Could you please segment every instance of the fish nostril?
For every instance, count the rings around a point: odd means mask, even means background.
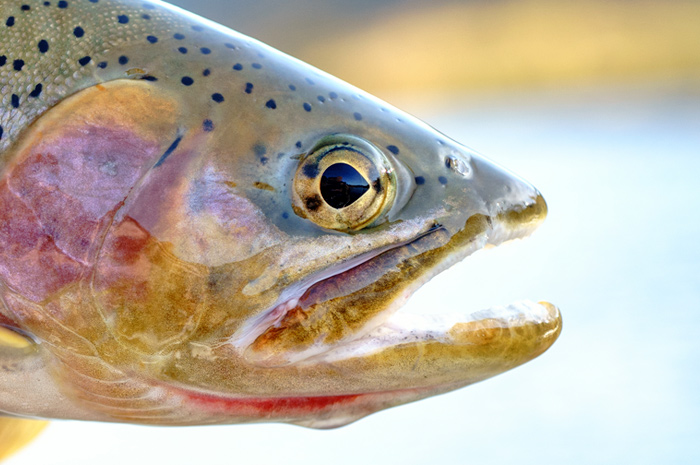
[[[465,177],[469,177],[472,175],[472,171],[471,167],[468,163],[454,155],[450,155],[445,158],[445,166],[456,173],[461,175]]]

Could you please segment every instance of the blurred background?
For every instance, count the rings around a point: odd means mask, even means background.
[[[565,326],[559,341],[543,356],[518,369],[459,391],[379,413],[344,428],[322,432],[284,425],[261,425],[171,429],[82,423],[54,422],[36,443],[7,463],[12,465],[46,463],[293,464],[333,463],[438,464],[700,464],[700,337],[700,224],[697,211],[700,195],[700,1],[571,0],[477,1],[435,0],[175,0],[175,4],[248,34],[348,81],[427,121],[449,136],[481,152],[529,180],[541,190],[551,209],[547,222],[528,240],[479,253],[434,279],[413,297],[406,311],[478,309],[523,299],[549,300],[561,307]]]

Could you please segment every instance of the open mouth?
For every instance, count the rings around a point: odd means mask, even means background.
[[[252,328],[248,328],[246,338],[236,344],[248,362],[264,367],[275,367],[340,361],[356,357],[364,357],[401,345],[431,343],[450,344],[455,343],[482,344],[491,332],[502,330],[514,331],[525,326],[551,326],[550,331],[559,331],[559,312],[552,304],[525,301],[464,314],[428,316],[405,314],[397,311],[415,291],[434,276],[479,249],[526,236],[539,225],[547,211],[544,201],[539,197],[528,206],[492,217],[473,215],[461,231],[451,235],[445,228],[436,225],[412,240],[362,258],[306,286],[271,310]]]

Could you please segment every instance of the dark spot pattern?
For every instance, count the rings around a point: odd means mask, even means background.
[[[206,77],[210,75],[211,74],[211,70],[207,68],[208,69],[203,70],[202,75]]]
[[[7,27],[11,27],[14,26],[15,22],[15,17],[13,16],[11,16],[7,18],[6,23],[5,23]]]
[[[49,49],[49,43],[45,40],[40,40],[38,44],[38,48],[41,53],[46,53]]]
[[[58,2],[57,7],[63,9],[68,8],[68,2],[63,0],[62,0]]]
[[[129,58],[126,56],[123,55],[119,57],[118,61],[120,65],[125,65],[129,62]]]
[[[103,62],[99,62],[97,65],[98,68],[103,69],[107,68],[108,64],[106,61],[101,61]]]
[[[234,64],[236,65],[233,65],[233,70],[239,71],[243,69],[243,68],[242,64],[238,63]]]
[[[234,44],[230,43],[224,43],[225,47],[230,49],[235,50],[236,48],[236,46]]]
[[[262,65],[258,63],[253,63],[251,64],[252,68],[257,69],[261,69],[262,67]]]
[[[400,152],[398,148],[394,145],[388,145],[387,148],[391,153],[395,155],[399,155]]]
[[[81,66],[85,66],[90,63],[91,59],[91,57],[90,56],[86,56],[84,57],[79,59],[78,61]]]
[[[252,83],[248,82],[245,87],[245,93],[250,94],[252,93],[254,87]]]
[[[222,94],[218,93],[214,93],[213,95],[212,93],[212,100],[218,103],[220,103],[224,102],[224,97]]]
[[[129,23],[129,17],[126,15],[119,15],[117,19],[120,24],[125,24]]]
[[[18,59],[13,61],[13,67],[15,71],[21,71],[25,64],[24,60]]]
[[[0,67],[4,66],[5,65],[7,61],[7,57],[3,55],[1,56],[0,57]]]
[[[447,185],[448,181],[446,177],[442,176],[441,175],[438,179],[439,182],[443,185]]]
[[[158,42],[158,38],[156,36],[150,35],[146,38],[149,43],[154,44]]]
[[[3,128],[0,124],[0,139],[1,141],[3,136],[4,130]]]
[[[422,176],[418,176],[414,178],[417,185],[421,185],[425,184],[425,178]]]
[[[277,107],[275,100],[271,99],[266,102],[266,107],[270,109],[276,109]]]
[[[322,103],[324,103],[326,100],[324,96],[320,95],[318,97],[317,95],[317,100]]]
[[[146,20],[150,20],[151,18],[151,16],[147,14],[144,14],[140,17],[142,17],[142,19]]]
[[[183,34],[179,33],[176,33],[172,36],[177,40],[181,40],[185,39],[185,36]]]
[[[282,215],[282,218],[286,220],[287,219],[289,218],[289,214],[286,212],[285,211]],[[1,132],[0,133],[0,138],[1,136]],[[1,131],[1,127],[0,130]]]
[[[358,112],[355,112],[353,115],[355,120],[357,121],[361,121],[363,119],[362,115]]]
[[[74,29],[73,33],[77,38],[81,38],[84,36],[85,32],[83,28],[79,26]]]
[[[301,147],[302,149],[302,145],[303,145],[301,141],[297,141],[295,145],[296,147],[300,149]]]
[[[309,85],[314,86],[315,84],[315,82],[311,79],[307,77],[308,78],[305,78],[306,81]]]
[[[190,77],[189,76],[185,76],[181,79],[181,83],[186,86],[190,86],[194,84],[194,80]]]
[[[304,200],[306,208],[310,211],[316,211],[321,206],[322,202],[321,198],[316,194],[313,195],[308,197]]]
[[[33,90],[29,95],[30,97],[35,98],[39,97],[43,89],[43,85],[40,83],[38,84],[37,84]]]
[[[306,101],[303,105],[304,110],[308,112],[311,112],[312,110],[312,106],[307,102]]]
[[[185,47],[179,47],[178,50],[181,54],[186,54],[188,53],[188,49]]]
[[[338,94],[335,92],[331,92],[330,91],[329,96],[331,99],[335,99],[338,98]]]
[[[202,47],[201,49],[200,47],[200,52],[205,55],[211,54],[211,49],[210,49],[206,47]]]
[[[25,5],[27,4],[23,5],[22,4],[21,9],[23,11],[29,11],[31,9],[30,5]]]
[[[296,91],[297,89],[295,85],[291,84],[288,86],[291,91]]]
[[[11,104],[13,108],[18,108],[20,104],[20,100],[18,95],[16,94],[12,94],[11,99]]]
[[[210,132],[214,130],[214,124],[212,120],[208,119],[205,119],[203,123],[203,130],[206,132]]]

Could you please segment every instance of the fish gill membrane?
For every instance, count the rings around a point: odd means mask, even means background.
[[[456,389],[514,368],[546,351],[562,331],[559,310],[549,303],[524,302],[467,313],[427,317],[403,314],[398,309],[426,281],[477,250],[528,236],[544,219],[548,210],[541,194],[527,182],[407,114],[331,76],[245,36],[159,1],[100,0],[21,10],[17,1],[0,1],[0,16],[24,15],[14,47],[26,47],[26,54],[3,71],[3,98],[12,104],[0,114],[0,277],[0,410],[9,416],[1,421],[7,454],[29,440],[42,426],[15,417],[68,419],[162,425],[220,424],[274,421],[319,428],[338,427],[380,410]],[[0,52],[11,46],[1,36]]]

